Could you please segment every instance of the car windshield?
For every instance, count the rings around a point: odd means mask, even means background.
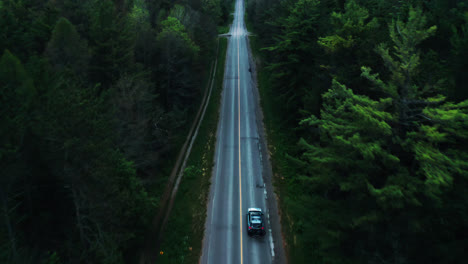
[[[258,213],[252,213],[251,216],[252,227],[257,228],[261,227],[262,219],[260,214]]]

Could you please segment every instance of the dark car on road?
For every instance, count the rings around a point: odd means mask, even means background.
[[[260,208],[250,208],[248,209],[247,218],[247,231],[249,235],[261,235],[261,236],[265,235],[265,228],[263,218],[263,214]]]

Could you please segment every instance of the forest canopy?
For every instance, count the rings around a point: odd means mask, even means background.
[[[201,101],[203,78],[208,75],[209,65],[216,52],[217,26],[227,23],[230,1],[212,1],[82,0],[37,1],[33,0],[0,0],[0,217],[0,263],[136,263],[146,233],[159,206],[159,200],[167,175],[168,160],[175,156],[180,139],[191,121],[193,111]]]

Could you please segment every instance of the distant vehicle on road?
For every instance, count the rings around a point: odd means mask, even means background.
[[[263,214],[261,209],[259,208],[248,208],[247,219],[247,229],[248,235],[258,235],[262,236],[266,234],[263,218]]]

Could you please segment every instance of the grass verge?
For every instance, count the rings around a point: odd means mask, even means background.
[[[224,73],[224,66],[226,57],[227,39],[219,38],[218,60],[218,64],[215,75],[212,96],[208,104],[206,113],[195,141],[180,185],[177,193],[172,211],[163,236],[164,238],[160,248],[163,253],[158,259],[158,263],[197,263],[201,253],[203,236],[206,217],[206,205],[209,193],[211,174],[214,161],[214,154],[216,139],[216,133],[219,115],[219,109]]]

